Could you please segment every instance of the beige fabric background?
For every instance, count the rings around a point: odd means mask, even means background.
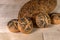
[[[18,13],[20,9],[25,3],[29,1],[30,0],[0,0],[0,40],[60,40],[60,25],[53,25],[49,27],[51,28],[45,28],[39,29],[41,28],[37,29],[33,29],[35,30],[30,34],[16,33],[11,33],[8,29],[6,24],[8,24],[6,23],[12,19],[14,19],[18,17]],[[57,0],[57,6],[54,11],[51,12],[55,12],[60,13],[60,0]]]

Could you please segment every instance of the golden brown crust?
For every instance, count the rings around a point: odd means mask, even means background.
[[[50,18],[49,18],[48,13],[50,13],[51,11],[54,10],[57,4],[57,0],[31,0],[25,4],[24,6],[22,7],[21,10],[19,11],[19,14],[18,14],[18,23],[17,22],[15,22],[12,20],[12,21],[8,22],[8,27],[11,32],[19,32],[20,29],[21,32],[23,32],[23,33],[30,33],[32,30],[33,29],[33,24],[36,25],[37,23],[38,27],[45,27],[50,24],[51,21],[50,21]],[[17,23],[18,25],[14,24]],[[33,20],[30,20],[32,18]],[[32,21],[33,21],[33,24],[32,24]],[[17,28],[17,26],[19,27]],[[41,20],[41,19],[43,19]],[[26,23],[24,24],[24,23]],[[27,24],[25,25],[25,24]],[[42,17],[42,18],[41,18]],[[16,20],[15,21],[16,21]],[[19,30],[18,29],[19,29]]]
[[[51,16],[51,23],[54,24],[60,24],[60,13],[52,13]]]
[[[34,22],[32,23],[36,25],[37,24],[36,21],[36,16],[40,13],[47,13],[47,14],[51,12],[53,10],[54,10],[57,4],[57,0],[31,0],[25,4],[21,9],[19,12],[18,17],[18,19],[25,17],[29,17],[33,19],[32,21]],[[48,22],[47,21],[47,23],[48,23]]]
[[[41,13],[37,15],[36,18],[36,22],[37,26],[41,28],[47,27],[49,27],[47,26],[51,24],[50,16],[49,18],[48,14]]]
[[[55,10],[55,8],[57,4],[57,0],[32,0],[28,2],[21,8],[21,10],[19,12],[18,17],[20,18],[21,17],[25,17],[25,16],[29,17],[33,17],[33,16],[38,14],[40,12],[45,12],[50,13],[54,8]]]
[[[9,30],[10,30],[10,31],[15,33],[20,32],[18,29],[18,19],[11,19],[13,20],[9,21],[7,25]]]
[[[29,19],[31,18],[25,17],[23,18],[19,18],[21,19],[17,21],[20,22],[18,24],[18,28],[21,32],[26,34],[31,33],[31,32],[33,28],[33,24],[31,20]]]

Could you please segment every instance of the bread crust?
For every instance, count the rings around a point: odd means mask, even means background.
[[[51,20],[48,14],[45,14],[41,13],[37,15],[36,18],[36,23],[38,27],[42,28],[49,27],[47,26],[51,24]]]
[[[55,8],[57,4],[57,0],[30,0],[29,2],[25,3],[19,12],[18,17],[19,18],[26,17],[24,16],[31,17],[36,17],[34,16],[40,13],[38,12],[43,12],[41,13],[47,12],[47,14],[48,14],[55,9]]]
[[[15,33],[20,32],[18,29],[18,19],[13,19],[9,21],[7,25],[9,30],[10,30],[10,31]]]
[[[52,13],[51,16],[51,23],[54,24],[60,24],[60,13]]]
[[[33,24],[30,18],[26,17],[28,18],[25,17],[23,19],[22,17],[19,21],[18,25],[18,29],[23,33],[28,34],[32,32],[33,28]]]

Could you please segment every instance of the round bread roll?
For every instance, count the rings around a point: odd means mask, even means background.
[[[37,15],[36,18],[36,23],[39,28],[43,28],[48,27],[49,24],[50,26],[51,22],[49,15],[47,14],[46,14],[41,13]]]
[[[23,33],[27,34],[31,33],[33,28],[33,24],[30,18],[28,17],[23,17],[25,18],[21,18],[17,21],[19,22],[18,25],[18,29]]]
[[[9,30],[10,30],[10,31],[15,33],[20,32],[18,29],[18,19],[11,19],[13,20],[9,21],[7,25]]]
[[[60,24],[60,13],[52,13],[51,16],[51,23],[54,24]]]

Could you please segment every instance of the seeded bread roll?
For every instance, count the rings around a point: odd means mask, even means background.
[[[23,33],[27,34],[31,33],[31,32],[33,29],[33,24],[30,18],[26,17],[22,18],[21,18],[17,21],[19,22],[18,25],[18,29]]]
[[[43,28],[48,27],[49,24],[50,26],[51,22],[49,15],[47,14],[46,14],[41,13],[37,15],[36,18],[36,23],[38,27]]]
[[[54,24],[60,24],[60,13],[52,13],[51,16],[51,23]]]
[[[29,2],[25,3],[19,12],[18,17],[21,18],[22,18],[26,16],[27,17],[31,17],[35,18],[35,15],[39,14],[39,12],[43,12],[41,13],[46,12],[47,12],[47,14],[54,10],[57,4],[57,0],[30,0]]]
[[[15,33],[20,32],[18,29],[18,19],[11,19],[13,20],[9,21],[7,25],[9,30],[10,30],[10,31]]]

